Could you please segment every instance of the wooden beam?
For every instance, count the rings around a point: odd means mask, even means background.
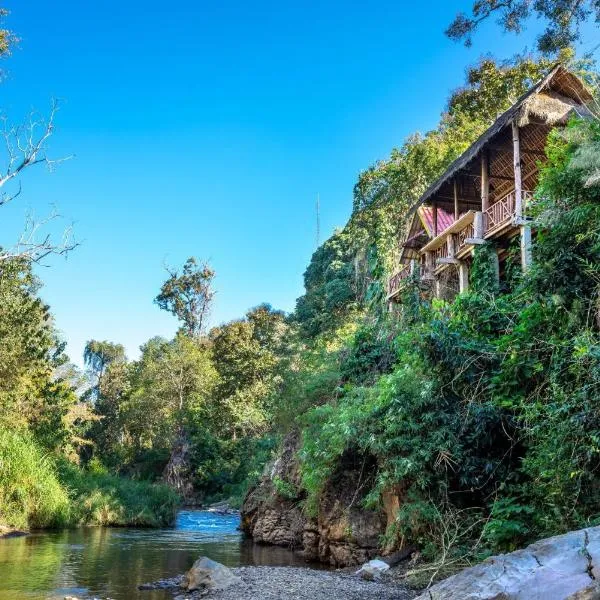
[[[489,166],[488,155],[486,151],[484,151],[481,156],[481,200],[482,212],[486,213],[485,212],[489,207]]]
[[[520,148],[521,155],[528,154],[545,157],[547,155],[544,151],[531,148]],[[506,153],[506,154],[510,152],[510,147],[505,148],[496,146],[490,146],[489,149],[498,152]]]
[[[454,206],[454,217],[456,221],[459,217],[459,209],[458,190],[458,186],[456,178],[454,178],[453,183]]]
[[[513,181],[513,177],[508,176],[496,175],[488,174],[488,178],[495,179],[510,181]],[[460,174],[467,176],[474,178],[479,178],[481,177],[481,173],[464,172]]]
[[[512,128],[513,154],[514,183],[515,191],[515,214],[517,218],[521,218],[523,213],[522,206],[522,183],[520,145],[519,125],[513,120],[511,124]]]

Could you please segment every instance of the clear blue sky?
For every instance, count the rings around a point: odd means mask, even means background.
[[[83,244],[66,260],[56,259],[39,271],[44,282],[43,297],[49,302],[73,360],[79,362],[86,339],[107,339],[124,343],[130,357],[136,358],[139,345],[155,334],[171,336],[177,327],[175,319],[159,310],[152,301],[165,277],[163,264],[178,265],[191,255],[210,260],[217,273],[214,324],[240,316],[250,307],[266,301],[289,312],[302,292],[302,275],[315,247],[315,198],[320,193],[322,238],[346,222],[350,209],[356,175],[414,131],[434,126],[450,90],[462,83],[465,67],[487,52],[506,58],[532,42],[535,26],[522,38],[502,34],[490,24],[478,34],[471,50],[446,40],[442,32],[459,8],[466,9],[471,2],[301,2],[225,2],[108,0],[101,2],[4,0],[12,13],[7,24],[22,37],[20,47],[4,65],[9,76],[2,86],[2,106],[16,120],[31,108],[46,109],[52,96],[65,100],[50,147],[55,156],[74,153],[77,157],[50,175],[42,170],[23,179],[23,197],[0,212],[0,243],[6,245],[19,234],[27,209],[43,215],[56,205]]]

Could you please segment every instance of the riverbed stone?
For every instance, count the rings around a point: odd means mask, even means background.
[[[390,568],[389,564],[379,559],[374,559],[362,565],[362,566],[356,573],[360,578],[370,581],[379,580]]]
[[[515,552],[490,558],[478,565],[464,570],[434,586],[419,597],[418,600],[588,600],[599,598],[596,579],[600,564],[600,526],[576,531],[542,540]]]
[[[225,566],[207,557],[201,557],[195,562],[190,570],[185,575],[183,582],[183,587],[188,591],[201,590],[205,589],[214,590],[223,590],[237,584],[241,583],[241,579],[233,574],[231,570]]]

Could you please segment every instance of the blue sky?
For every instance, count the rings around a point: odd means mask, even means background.
[[[4,65],[8,76],[2,87],[2,107],[16,121],[33,108],[45,110],[53,96],[64,100],[50,152],[55,156],[77,155],[51,175],[43,170],[24,176],[22,198],[1,210],[0,241],[5,246],[17,237],[28,210],[44,216],[54,204],[69,224],[73,222],[81,246],[66,260],[55,259],[39,271],[44,282],[43,297],[49,302],[72,359],[79,363],[86,339],[107,339],[124,343],[131,358],[136,358],[139,345],[155,334],[171,336],[178,324],[151,302],[165,277],[164,264],[179,265],[190,255],[210,260],[217,273],[213,325],[242,315],[248,308],[266,301],[289,312],[302,292],[302,275],[315,247],[315,199],[320,194],[322,238],[346,222],[351,208],[352,188],[359,171],[385,156],[411,132],[435,126],[449,91],[462,83],[465,68],[485,53],[507,58],[532,41],[535,23],[522,38],[502,34],[491,24],[483,28],[469,50],[444,38],[443,31],[458,9],[468,9],[469,2],[436,1],[411,3],[384,0],[375,4],[352,2],[200,2],[185,0],[172,4],[147,1],[53,2],[4,0],[3,4],[12,11],[7,24],[21,36],[20,47]]]

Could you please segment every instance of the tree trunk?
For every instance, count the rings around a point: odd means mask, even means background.
[[[190,448],[190,443],[184,430],[180,428],[177,433],[171,452],[169,460],[163,472],[163,481],[177,492],[183,498],[184,502],[190,502],[193,498],[193,486],[189,478],[190,474],[189,454]]]

